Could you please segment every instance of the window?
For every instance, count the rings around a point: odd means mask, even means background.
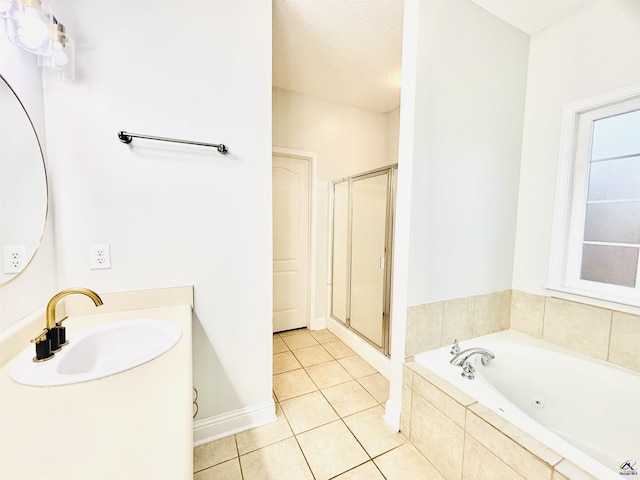
[[[640,86],[568,106],[564,109],[561,157],[560,155],[549,285],[551,289],[634,306],[640,306]]]

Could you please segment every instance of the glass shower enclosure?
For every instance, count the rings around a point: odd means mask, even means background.
[[[332,232],[331,315],[385,354],[389,356],[390,332],[390,303],[392,283],[391,275],[393,228],[397,166],[394,165],[352,176],[332,182]]]

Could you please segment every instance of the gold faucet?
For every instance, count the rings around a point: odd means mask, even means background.
[[[65,297],[72,294],[82,294],[91,298],[96,306],[102,306],[103,302],[98,294],[89,289],[80,287],[70,288],[61,291],[53,296],[49,301],[46,308],[46,328],[49,330],[56,327],[55,314],[57,305],[60,300]]]
[[[63,290],[53,296],[49,301],[46,308],[46,327],[38,336],[30,341],[36,345],[36,356],[33,360],[37,362],[43,361],[52,358],[54,353],[60,350],[62,346],[67,344],[65,327],[61,326],[66,317],[56,323],[56,307],[60,300],[68,295],[77,294],[85,295],[92,299],[96,306],[102,306],[103,302],[98,294],[93,291],[86,288],[77,287]]]

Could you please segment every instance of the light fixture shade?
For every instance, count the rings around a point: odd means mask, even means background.
[[[6,17],[7,32],[9,40],[21,48],[29,52],[39,54],[46,55],[51,48],[50,33],[50,26],[52,22],[52,16],[48,7],[40,0],[22,0],[22,9],[14,9],[12,14]]]
[[[22,10],[22,4],[17,0],[0,0],[0,18],[6,18],[18,15]]]
[[[66,34],[65,28],[54,16],[51,30],[50,49],[43,55],[38,55],[38,65],[43,66],[46,71],[60,79],[69,80],[73,80],[75,76],[74,68],[75,66],[75,52],[74,43],[71,37]]]

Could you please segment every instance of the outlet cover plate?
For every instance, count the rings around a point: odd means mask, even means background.
[[[111,269],[110,244],[91,244],[90,247],[90,267],[92,270],[101,269]]]
[[[22,245],[5,245],[3,249],[4,269],[4,273],[9,274],[16,274],[22,271],[28,262],[26,246]]]

